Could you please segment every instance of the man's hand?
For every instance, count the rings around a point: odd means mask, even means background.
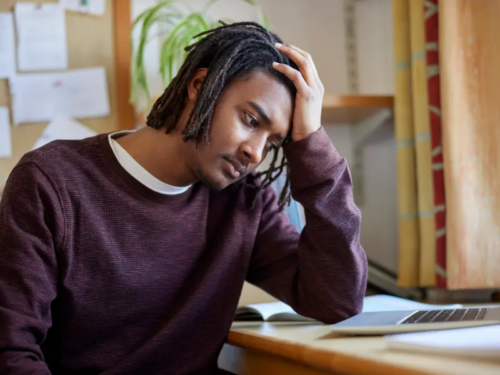
[[[288,77],[294,84],[297,90],[293,120],[292,131],[292,140],[297,141],[306,138],[321,127],[321,114],[324,91],[323,85],[319,77],[311,55],[304,51],[294,46],[288,45],[284,45],[277,43],[276,48],[290,58],[298,67],[300,71],[298,71],[285,64],[273,63],[274,68]]]

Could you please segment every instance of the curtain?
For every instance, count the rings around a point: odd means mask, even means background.
[[[446,286],[445,240],[445,204],[441,133],[439,73],[437,0],[393,0],[395,79],[395,134],[397,147],[398,201],[398,232],[399,260],[398,285],[405,287],[421,287]]]
[[[446,288],[447,284],[446,263],[446,221],[445,188],[444,167],[442,141],[441,98],[439,66],[439,29],[438,0],[424,1],[425,11],[426,53],[427,73],[428,101],[428,109],[430,124],[432,168],[434,203],[434,215],[436,228],[435,235],[436,248],[435,249],[435,277],[436,287],[441,288]]]

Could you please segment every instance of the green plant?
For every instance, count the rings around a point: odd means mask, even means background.
[[[187,54],[183,49],[194,42],[193,37],[203,32],[218,26],[218,20],[214,21],[208,18],[207,13],[210,7],[219,0],[208,0],[204,8],[198,12],[184,5],[178,0],[165,0],[141,13],[134,21],[132,27],[132,33],[136,28],[140,28],[139,42],[133,49],[131,68],[131,102],[136,103],[139,92],[143,92],[150,103],[151,97],[147,82],[147,77],[144,60],[144,52],[148,43],[160,37],[160,73],[165,87],[169,84],[178,71]],[[263,26],[268,27],[268,20],[256,0],[241,0],[255,7],[260,22]],[[165,30],[158,35],[152,35],[152,29],[155,24],[160,24],[160,29]],[[222,20],[227,23],[234,22],[230,20]]]

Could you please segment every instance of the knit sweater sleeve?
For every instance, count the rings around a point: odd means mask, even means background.
[[[284,149],[290,168],[290,177],[292,196],[305,207],[306,225],[300,235],[284,214],[279,212],[276,194],[270,189],[266,189],[263,194],[263,210],[247,280],[288,304],[300,314],[328,323],[334,323],[350,317],[361,311],[367,282],[367,259],[360,242],[361,215],[353,200],[351,177],[346,160],[339,155],[322,127],[306,139],[285,145]]]
[[[55,248],[61,245],[64,228],[60,204],[54,188],[35,163],[30,162],[17,166],[10,176],[0,203],[0,374],[20,374],[45,375],[50,373],[42,354],[40,347],[51,325],[51,303],[56,298],[57,282],[57,267]]]

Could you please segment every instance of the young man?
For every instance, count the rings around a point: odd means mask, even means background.
[[[320,124],[323,88],[310,55],[295,47],[280,45],[278,37],[253,23],[239,23],[214,29],[193,46],[179,73],[153,107],[144,129],[134,132],[103,135],[79,141],[57,141],[25,155],[10,175],[0,207],[0,374],[209,374],[217,371],[217,358],[232,321],[245,279],[292,306],[299,313],[327,323],[337,322],[360,312],[365,291],[367,273],[366,258],[360,243],[360,213],[353,201],[350,176],[346,162],[337,152]],[[307,224],[300,235],[279,209],[277,196],[268,185],[285,166],[278,163],[277,148],[284,147],[292,196],[305,206]],[[253,172],[269,152],[274,152],[270,171],[258,178]],[[286,189],[279,200],[286,204]]]

